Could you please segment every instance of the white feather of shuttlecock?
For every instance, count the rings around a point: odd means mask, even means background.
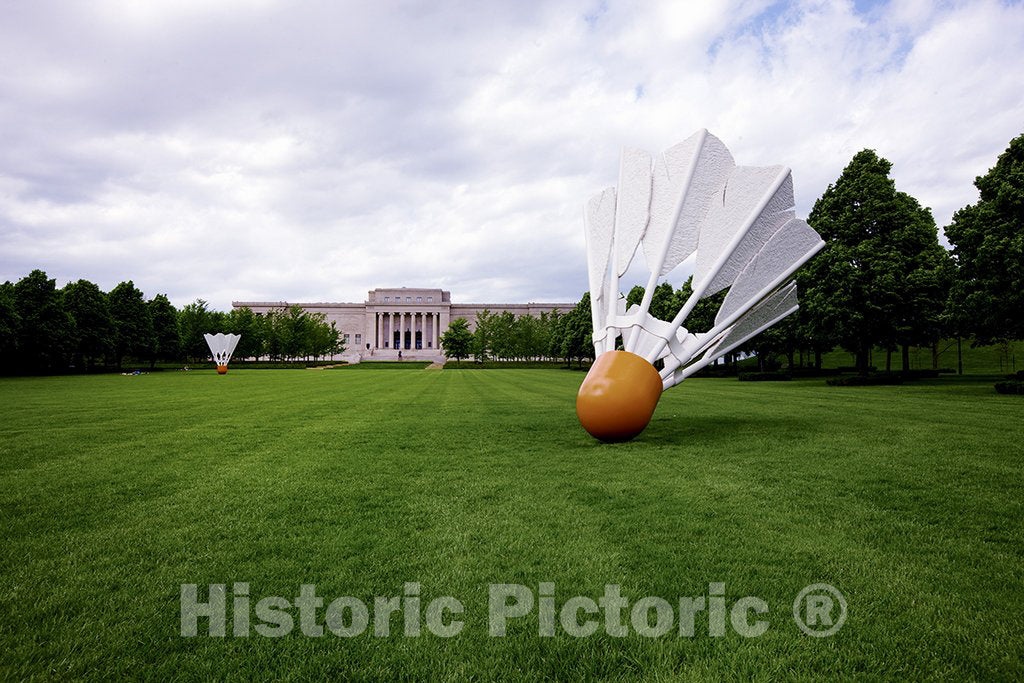
[[[212,334],[206,333],[204,337],[210,349],[212,355],[217,365],[227,365],[241,337],[239,334],[226,334],[222,333]]]
[[[608,188],[590,198],[585,205],[584,216],[595,353],[614,350],[620,336],[625,349],[651,361],[664,360],[663,385],[666,389],[731,351],[798,309],[795,284],[783,284],[824,245],[818,234],[794,214],[792,177],[789,168],[736,166],[729,151],[720,140],[703,129],[654,158],[644,150],[623,149],[617,188]],[[670,322],[651,317],[649,309],[657,281],[694,254],[693,293]],[[648,280],[642,302],[627,309],[618,282],[641,249],[647,266]],[[730,288],[709,331],[689,331],[681,326],[700,299]]]

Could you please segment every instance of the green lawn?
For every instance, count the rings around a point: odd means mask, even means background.
[[[0,562],[0,678],[190,678],[519,679],[773,677],[1021,678],[1024,674],[1024,474],[1024,397],[996,395],[991,380],[943,379],[896,387],[828,388],[822,380],[756,384],[714,379],[693,380],[666,394],[648,430],[631,444],[598,445],[578,427],[572,407],[582,372],[539,370],[373,372],[233,370],[221,378],[210,371],[0,380],[0,515],[5,533]],[[488,584],[521,583],[538,596],[540,582],[554,582],[556,610],[573,595],[598,599],[612,583],[628,598],[708,596],[710,583],[723,583],[726,608],[748,595],[767,602],[769,629],[760,637],[744,638],[725,619],[725,636],[715,638],[706,613],[697,614],[694,636],[607,635],[539,637],[537,609],[511,623],[506,637],[488,637]],[[199,637],[180,637],[180,586],[248,582],[252,603],[268,595],[293,599],[305,583],[327,600],[351,595],[372,606],[369,631],[350,638],[304,636],[298,624],[286,637],[233,637],[229,591],[227,638],[208,637],[202,618]],[[393,615],[390,637],[373,636],[373,597],[402,595],[404,582],[420,582],[423,607],[438,596],[454,596],[465,606],[463,632],[451,638],[402,636],[402,614]],[[806,637],[794,624],[791,605],[801,589],[819,581],[840,589],[848,604],[847,623],[831,638]]]

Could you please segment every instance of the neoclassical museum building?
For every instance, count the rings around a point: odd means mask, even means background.
[[[565,313],[575,307],[574,303],[481,304],[473,303],[452,303],[449,290],[399,287],[395,288],[378,288],[370,291],[364,303],[244,302],[232,302],[234,308],[248,308],[258,314],[297,305],[310,313],[323,313],[328,322],[333,322],[341,333],[346,352],[340,357],[348,361],[397,359],[400,350],[404,359],[437,359],[443,356],[438,339],[447,329],[452,320],[465,317],[473,330],[478,312],[485,310],[495,313],[508,311],[514,314],[535,316],[555,310]]]

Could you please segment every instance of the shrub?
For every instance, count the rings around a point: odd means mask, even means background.
[[[841,366],[837,369],[841,372],[857,372],[860,370],[855,366]],[[877,367],[875,366],[868,366],[868,372],[877,372]]]
[[[902,384],[903,378],[900,374],[894,373],[881,373],[865,376],[858,375],[834,377],[827,380],[826,381],[829,386],[865,386],[888,385],[895,385]]]
[[[912,370],[900,371],[899,374],[906,380],[911,380],[931,378],[937,378],[940,372],[939,370],[925,369],[910,369]]]
[[[693,374],[694,377],[729,377],[738,375],[737,370],[733,363],[721,363],[717,365],[710,364]]]
[[[467,370],[490,369],[566,369],[565,361],[549,361],[545,360],[537,361],[515,361],[489,360],[468,362],[462,365],[458,365],[450,362],[445,365],[445,370]],[[589,370],[590,361],[582,363],[582,369]],[[577,365],[573,362],[572,369],[577,369]]]
[[[1024,395],[1024,381],[1016,380],[1008,380],[995,383],[995,387],[996,391],[1001,394],[1011,394]]]
[[[429,361],[366,361],[354,364],[339,364],[332,369],[340,370],[342,369],[351,371],[358,370],[370,371],[375,370],[422,370],[432,363]]]
[[[841,374],[840,368],[823,368],[819,369],[812,367],[795,367],[787,372],[794,378],[804,378],[827,377],[835,376]]]
[[[341,361],[264,361],[230,360],[229,369],[302,369],[332,365]],[[216,369],[212,360],[186,363],[179,362],[173,363],[158,363],[154,369],[179,370],[185,365],[191,370],[197,370]],[[133,366],[125,363],[124,368],[138,367],[144,371],[148,371],[148,364],[140,364]]]
[[[791,375],[784,372],[743,372],[738,375],[739,381],[787,381],[791,380]]]

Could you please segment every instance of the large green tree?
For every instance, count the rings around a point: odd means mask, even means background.
[[[308,347],[307,340],[312,331],[312,321],[309,314],[297,305],[293,305],[274,318],[278,327],[282,348],[282,353],[285,358],[294,359],[301,357]]]
[[[169,360],[179,360],[181,353],[181,344],[177,310],[164,294],[158,294],[147,304],[152,323],[154,340],[152,357],[154,361],[158,359]]]
[[[18,339],[20,327],[20,317],[17,312],[15,304],[14,285],[8,281],[0,284],[0,370],[9,370],[15,366],[17,359]]]
[[[178,320],[182,351],[187,359],[198,360],[207,358],[209,354],[208,346],[204,338],[204,334],[216,332],[212,327],[211,313],[205,300],[199,299],[183,307],[178,316]]]
[[[238,358],[256,358],[263,354],[264,327],[260,318],[250,309],[245,307],[230,310],[228,317],[229,332],[240,335],[240,339],[234,351],[234,356]]]
[[[493,347],[492,341],[494,336],[493,329],[495,322],[495,316],[488,309],[484,309],[477,314],[475,323],[476,327],[473,336],[470,352],[478,362],[484,362],[489,360]]]
[[[869,149],[856,154],[833,185],[817,200],[808,220],[826,242],[825,248],[805,267],[798,278],[807,336],[816,342],[835,341],[856,354],[859,371],[867,373],[870,350],[877,345],[889,348],[933,338],[937,333],[937,323],[944,299],[939,278],[943,260],[930,212],[908,195],[898,191],[889,175],[892,164]]]
[[[114,344],[114,328],[108,304],[107,297],[97,285],[87,280],[81,279],[65,286],[62,291],[65,307],[74,319],[76,326],[76,341],[74,350],[75,364],[79,367],[91,368],[95,361],[104,357],[112,351]]]
[[[43,271],[37,269],[17,282],[12,289],[15,311],[19,321],[17,343],[19,354],[19,364],[23,371],[50,371],[64,368],[75,347],[75,321],[65,308],[62,296],[56,288],[55,280],[48,278]]]
[[[979,192],[979,201],[957,211],[945,233],[952,246],[957,269],[950,297],[955,326],[973,332],[976,343],[985,344],[1001,339],[1024,339],[1024,134],[1014,138],[987,174],[976,179],[975,184]]]
[[[671,284],[666,281],[656,286],[648,312],[655,318],[665,321],[671,321],[682,305],[677,305],[678,300]],[[640,285],[636,285],[627,293],[627,306],[639,305],[642,301],[646,289]]]
[[[446,358],[455,358],[458,363],[469,356],[472,349],[473,336],[468,327],[468,321],[460,316],[451,322],[448,329],[441,336],[440,341]]]
[[[593,332],[593,327],[589,292],[585,292],[576,306],[564,316],[561,356],[568,360],[577,359],[581,366],[584,359],[594,359]]]
[[[150,358],[154,345],[153,325],[143,292],[134,286],[131,280],[118,284],[108,295],[109,307],[114,326],[114,359],[119,368],[125,356],[137,359]]]
[[[505,359],[516,358],[518,354],[516,335],[516,316],[507,310],[495,315],[492,322],[491,340],[493,355],[498,358]]]
[[[916,199],[899,191],[896,198],[903,203],[905,220],[898,224],[894,244],[898,256],[899,302],[894,322],[896,342],[902,349],[902,366],[904,371],[910,370],[909,349],[911,345],[936,347],[943,333],[943,316],[949,291],[949,252],[938,243],[938,232],[930,210],[920,206]],[[937,352],[933,357],[937,368]]]
[[[538,319],[538,330],[536,338],[534,342],[533,355],[539,358],[550,357],[549,351],[560,314],[557,308],[549,312],[542,312]]]
[[[701,298],[683,323],[683,327],[690,331],[697,332],[705,332],[713,328],[715,318],[728,292],[727,288],[709,297]],[[667,306],[671,313],[667,320],[672,320],[692,294],[692,276],[690,276],[675,293],[673,299]]]

